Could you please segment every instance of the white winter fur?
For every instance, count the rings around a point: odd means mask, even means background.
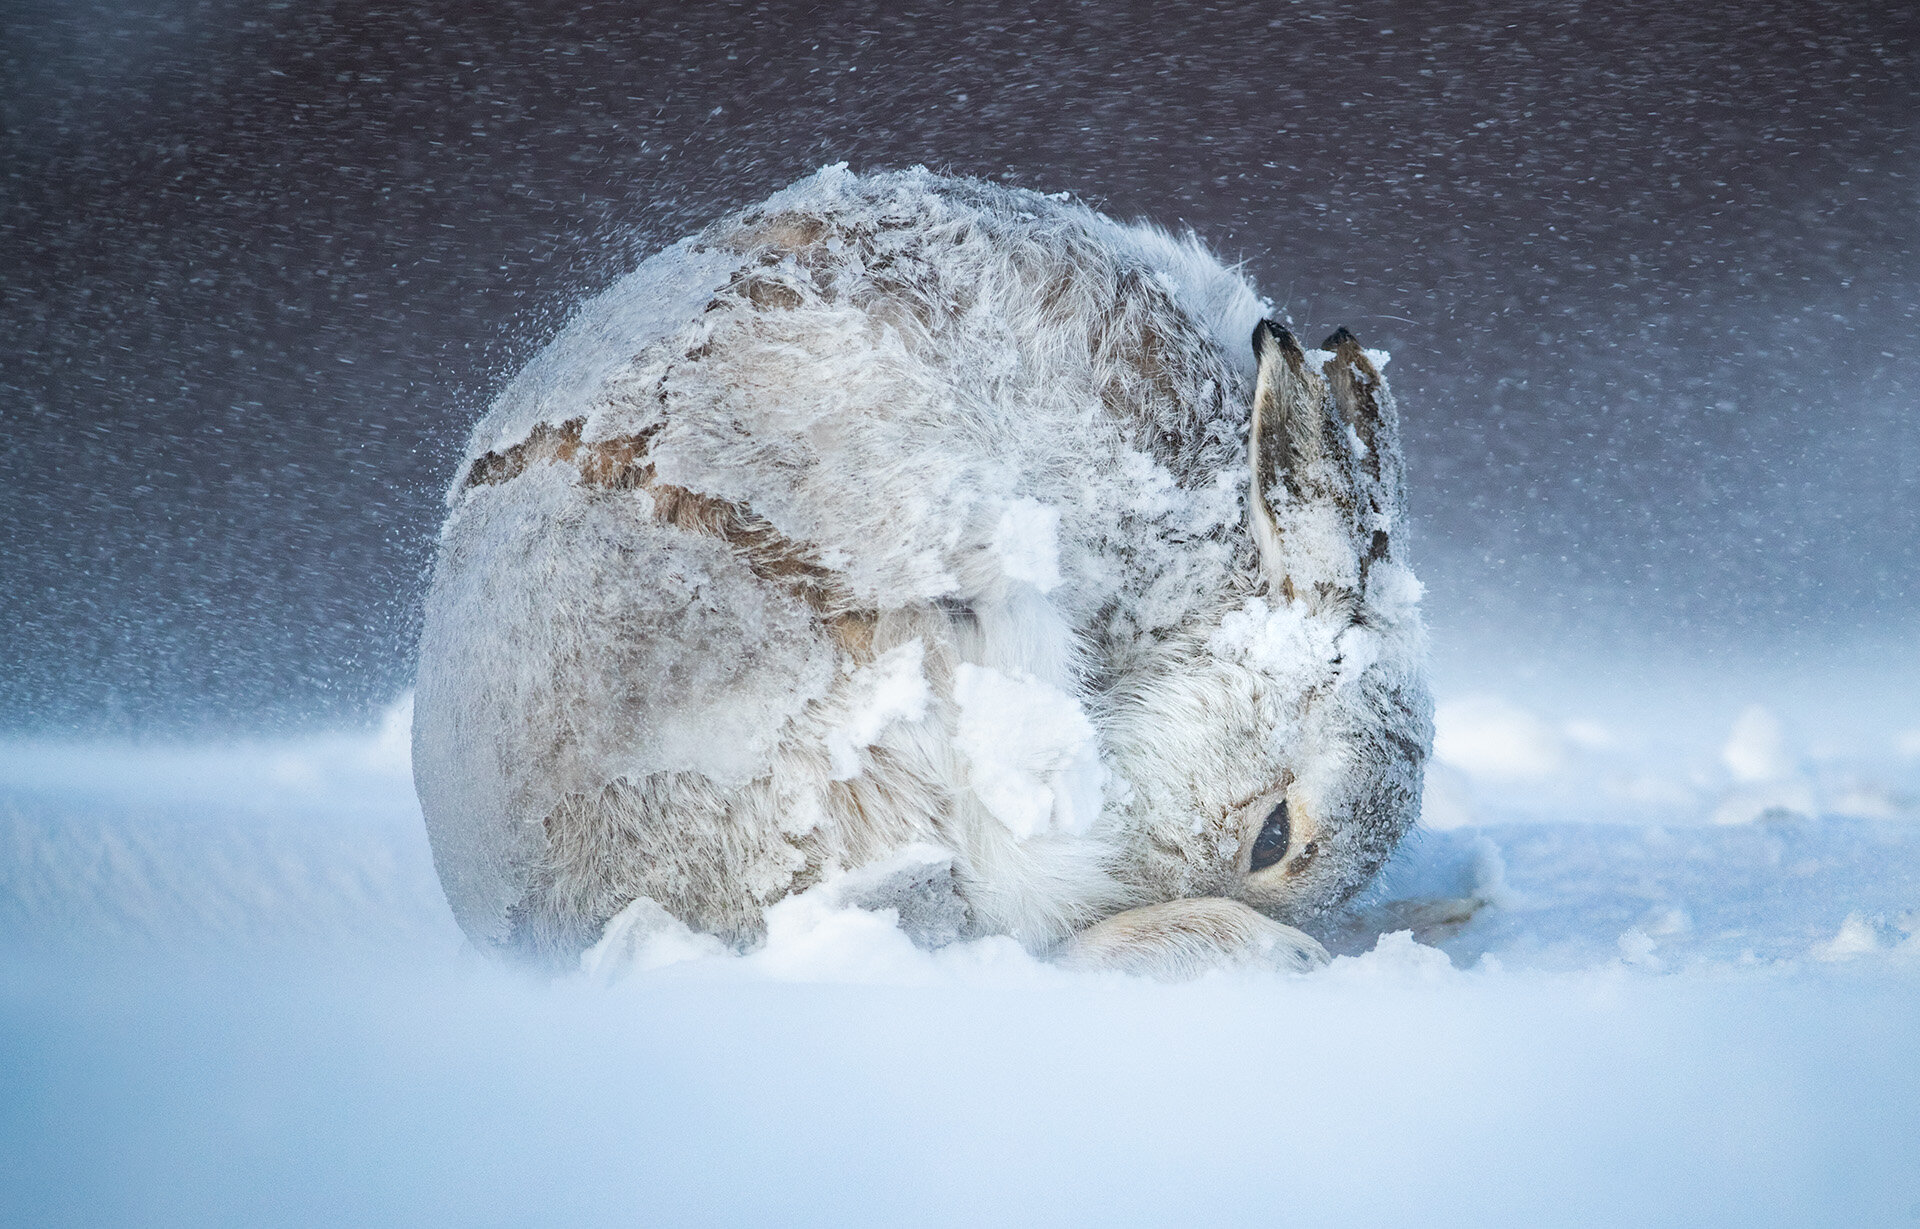
[[[510,385],[476,429],[452,491],[422,639],[415,730],[416,776],[448,901],[476,943],[569,961],[635,900],[651,900],[692,929],[751,944],[766,906],[813,884],[924,845],[951,852],[947,885],[971,933],[1010,933],[1039,949],[1108,918],[1082,942],[1170,951],[1168,935],[1273,935],[1218,920],[1251,908],[1289,930],[1364,884],[1413,817],[1429,736],[1415,580],[1366,536],[1399,534],[1398,448],[1390,398],[1357,347],[1330,354],[1315,410],[1343,432],[1306,483],[1281,464],[1249,503],[1248,415],[1276,398],[1274,354],[1256,368],[1246,340],[1262,310],[1250,287],[1193,241],[1111,221],[1070,202],[917,172],[866,177],[833,167],[655,257],[594,302]],[[1303,833],[1280,866],[1252,873],[1247,851],[1280,797]],[[1263,429],[1300,432],[1298,404]],[[1370,447],[1391,465],[1356,463]]]

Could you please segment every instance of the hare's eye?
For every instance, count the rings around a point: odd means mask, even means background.
[[[1290,827],[1287,804],[1283,799],[1269,814],[1254,843],[1251,856],[1250,870],[1256,872],[1267,868],[1279,862],[1286,854],[1290,839]]]

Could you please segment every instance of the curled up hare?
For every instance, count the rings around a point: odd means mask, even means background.
[[[504,391],[475,431],[451,492],[421,640],[414,734],[416,779],[447,899],[475,944],[563,966],[617,928],[680,924],[745,949],[764,934],[766,907],[809,888],[898,914],[919,943],[1003,933],[1067,963],[1176,976],[1227,963],[1307,968],[1326,954],[1302,929],[1372,879],[1416,817],[1431,732],[1417,582],[1403,561],[1404,494],[1397,420],[1379,365],[1344,329],[1312,351],[1264,315],[1250,286],[1191,239],[1115,222],[1069,201],[918,171],[860,177],[835,166],[655,256],[584,308]]]

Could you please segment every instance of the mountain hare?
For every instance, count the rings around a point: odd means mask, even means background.
[[[1115,222],[1068,200],[916,171],[862,177],[833,166],[657,255],[587,305],[506,389],[474,432],[449,499],[421,640],[414,737],[416,780],[446,896],[473,942],[554,963],[575,961],[618,913],[639,909],[744,947],[763,934],[766,906],[817,884],[856,884],[855,903],[894,906],[922,943],[1000,933],[1073,964],[1178,974],[1229,962],[1306,968],[1326,953],[1298,928],[1366,885],[1416,818],[1431,729],[1416,581],[1402,560],[1403,484],[1396,415],[1374,356],[1344,331],[1307,352],[1197,240]]]

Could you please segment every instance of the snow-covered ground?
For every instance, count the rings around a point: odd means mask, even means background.
[[[1443,700],[1427,823],[1365,905],[1328,932],[1335,963],[1307,976],[1220,974],[1184,986],[1062,972],[996,940],[919,952],[880,916],[795,899],[777,909],[768,946],[744,959],[657,941],[633,967],[540,984],[465,950],[438,891],[408,775],[404,707],[369,735],[190,747],[0,743],[0,1224],[1423,1224],[1920,1225],[1920,732],[1899,727],[1821,747],[1765,708],[1738,713],[1707,743],[1616,730],[1483,694]],[[1394,901],[1440,897],[1488,902],[1453,928]]]

